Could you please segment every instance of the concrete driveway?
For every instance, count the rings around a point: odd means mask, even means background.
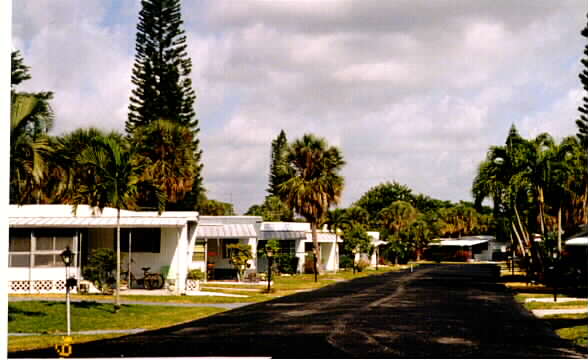
[[[561,340],[538,319],[520,306],[504,286],[496,283],[498,268],[493,265],[465,264],[461,265],[429,265],[416,268],[414,272],[389,273],[340,283],[314,291],[297,294],[263,303],[254,304],[174,327],[85,344],[73,345],[73,357],[117,357],[146,356],[169,357],[208,356],[270,356],[276,358],[537,358],[586,357],[566,341]],[[8,357],[56,357],[52,349],[37,351],[13,353]]]

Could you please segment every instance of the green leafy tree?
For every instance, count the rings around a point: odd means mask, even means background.
[[[337,208],[332,210],[329,210],[326,216],[324,223],[329,231],[334,232],[336,236],[346,228],[351,226],[352,222],[347,215],[347,211],[345,209]]]
[[[325,139],[317,137],[311,134],[307,134],[292,143],[289,147],[286,159],[291,177],[280,185],[280,197],[293,209],[310,223],[313,243],[313,256],[315,281],[318,281],[318,273],[317,262],[320,263],[320,251],[317,234],[317,226],[321,224],[331,205],[338,204],[343,189],[344,179],[339,172],[345,163],[339,149],[328,145]]]
[[[379,212],[378,216],[383,227],[389,231],[389,233],[398,233],[408,228],[416,219],[418,215],[418,211],[409,202],[401,200],[397,200]]]
[[[371,225],[370,219],[370,215],[367,210],[359,206],[351,206],[345,210],[345,215],[349,222],[361,224],[367,228]]]
[[[263,221],[293,221],[294,214],[292,210],[277,196],[267,196],[264,201],[260,206],[259,204],[253,205],[246,211],[245,215],[257,216],[261,216],[263,219]]]
[[[119,146],[126,149],[128,145],[122,134],[115,132],[106,133],[96,128],[91,128],[87,129],[78,129],[60,136],[51,139],[53,151],[49,159],[48,166],[51,170],[47,179],[46,178],[44,189],[46,202],[51,203],[64,203],[68,204],[73,203],[73,198],[78,192],[78,188],[84,184],[92,184],[95,180],[95,175],[90,168],[79,164],[81,154],[87,149],[91,147],[94,142],[104,138],[109,138],[113,141],[117,142]]]
[[[134,86],[130,100],[128,119],[126,123],[126,130],[134,143],[143,148],[140,153],[151,158],[152,167],[146,167],[147,171],[158,177],[157,183],[168,195],[172,210],[194,210],[203,192],[201,173],[202,173],[201,154],[198,137],[199,129],[194,109],[195,95],[190,77],[192,63],[187,53],[186,37],[183,28],[180,0],[142,0],[137,29],[135,63],[132,72],[132,82]],[[168,140],[163,148],[149,152],[148,147],[153,145],[148,141],[165,132]],[[154,122],[159,122],[163,119],[178,125],[173,132],[169,126],[160,124],[150,127]],[[167,148],[176,147],[171,153],[182,154],[176,159],[171,159]],[[156,202],[154,195],[149,193],[149,206],[154,207]],[[184,129],[188,129],[192,136],[187,136]],[[147,129],[138,132],[139,128]],[[186,153],[187,148],[191,153]]]
[[[184,208],[181,202],[189,192],[194,188],[198,189],[201,185],[199,177],[201,166],[193,156],[197,149],[193,140],[193,134],[190,129],[175,122],[167,120],[156,120],[145,126],[137,127],[134,132],[133,141],[135,157],[137,162],[142,164],[143,170],[141,177],[145,183],[156,184],[158,191],[166,194],[167,199],[166,210],[193,210],[195,206]],[[158,204],[157,194],[147,189],[141,189],[140,206],[148,208],[156,208]]]
[[[345,252],[353,254],[352,255],[353,262],[354,264],[353,268],[354,274],[357,267],[356,254],[369,253],[371,249],[371,240],[364,226],[358,223],[354,223],[347,227],[346,227],[343,233],[343,245]]]
[[[583,98],[583,103],[578,109],[580,112],[580,117],[576,121],[578,129],[577,135],[583,148],[584,149],[588,149],[588,97],[586,97],[586,91],[588,91],[588,43],[584,49],[584,58],[581,59],[581,61],[583,68],[579,76],[583,87],[585,91]],[[581,35],[588,39],[588,26],[587,24],[581,32]]]
[[[288,179],[289,174],[287,173],[288,169],[285,156],[286,156],[288,144],[286,135],[283,129],[281,130],[277,138],[272,141],[271,146],[270,172],[269,177],[269,184],[267,191],[270,196],[279,196],[279,185]]]
[[[395,201],[400,200],[411,202],[413,198],[412,190],[405,185],[402,185],[396,182],[393,183],[385,182],[369,189],[362,197],[352,205],[364,208],[368,212],[372,227],[373,226],[378,226],[377,221],[378,213],[383,209],[387,207]]]
[[[235,215],[234,209],[232,204],[211,199],[203,199],[199,204],[197,208],[200,214],[200,215],[221,216],[230,216]]]
[[[110,290],[111,286],[115,283],[115,277],[113,273],[115,272],[117,264],[115,255],[113,249],[100,248],[92,250],[92,251],[88,259],[88,263],[84,268],[83,274],[84,278],[94,283],[94,285],[104,293]]]
[[[93,174],[94,182],[81,183],[77,188],[77,193],[71,198],[76,210],[78,204],[85,204],[102,209],[107,206],[117,209],[116,238],[116,277],[115,310],[120,309],[120,210],[136,208],[138,192],[140,184],[141,165],[132,162],[133,155],[132,151],[110,137],[97,137],[92,144],[81,152],[78,161],[79,166],[89,173]],[[160,193],[158,210],[162,212],[165,202],[165,194]]]
[[[252,249],[250,245],[237,243],[238,244],[233,244],[227,245],[227,249],[229,249],[230,255],[230,263],[235,267],[238,272],[239,276],[239,281],[243,281],[245,272],[250,265],[249,261],[253,259],[253,254]]]
[[[412,241],[415,250],[416,256],[416,260],[420,261],[423,251],[427,246],[433,237],[433,232],[430,226],[425,217],[421,215],[415,222],[410,225],[408,231],[409,237]]]

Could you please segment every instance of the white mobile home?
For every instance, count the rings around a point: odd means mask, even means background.
[[[257,244],[261,228],[262,218],[257,216],[201,216],[197,231],[195,243],[191,247],[192,251],[191,258],[190,269],[197,269],[207,273],[206,278],[210,280],[237,279],[237,271],[229,261],[230,257],[227,249],[227,245],[239,243],[251,246],[254,259],[250,261],[246,274],[252,272],[256,272],[256,263],[255,259],[257,251]]]
[[[68,245],[74,254],[74,264],[70,269],[70,274],[80,280],[92,250],[100,248],[116,249],[117,210],[112,208],[97,209],[84,205],[78,206],[75,214],[71,205],[9,205],[9,266],[7,275],[9,283],[9,292],[18,293],[65,292],[65,269],[59,255]],[[130,270],[136,278],[141,277],[143,267],[149,267],[151,272],[162,272],[168,284],[175,284],[175,291],[180,294],[184,291],[188,266],[196,236],[198,212],[141,212],[121,210],[119,222],[121,229],[121,271]]]
[[[306,254],[312,252],[313,245],[312,238],[312,234],[309,223],[293,222],[264,222],[261,227],[261,234],[259,248],[264,247],[266,242],[271,239],[277,239],[280,243],[280,248],[282,252],[286,252],[299,258],[297,272],[304,273],[304,265]],[[333,232],[318,229],[317,234],[321,255],[321,264],[319,264],[321,271],[333,272],[338,270],[339,265],[339,245],[344,241]],[[267,259],[258,257],[257,266],[260,271],[267,271]]]

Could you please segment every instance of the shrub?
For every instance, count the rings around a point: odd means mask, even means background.
[[[340,258],[339,263],[339,267],[342,268],[347,269],[351,269],[353,266],[353,260],[350,256],[344,255],[343,254]]]
[[[358,261],[356,265],[358,273],[359,272],[360,272],[369,266],[370,264],[367,260],[363,259],[362,259]]]
[[[241,281],[243,280],[246,269],[250,266],[249,261],[253,259],[252,249],[250,245],[242,244],[232,244],[227,246],[227,249],[230,249],[230,262],[235,268],[239,274],[238,280]]]
[[[204,272],[203,272],[199,269],[190,269],[187,275],[187,279],[192,280],[204,280]]]
[[[277,269],[279,273],[291,274],[295,274],[297,272],[298,264],[299,259],[295,255],[287,254],[279,254],[276,258]]]
[[[96,287],[104,293],[109,291],[113,284],[114,285],[116,281],[113,274],[116,268],[116,258],[112,249],[100,248],[92,251],[88,260],[88,264],[84,269],[83,275],[85,279],[93,282]]]

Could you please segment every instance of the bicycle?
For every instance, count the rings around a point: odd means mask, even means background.
[[[150,290],[155,289],[159,289],[163,288],[164,282],[163,276],[159,273],[153,273],[149,272],[150,267],[142,267],[143,273],[143,278],[136,278],[133,273],[128,271],[121,273],[121,278],[127,282],[129,279],[129,275],[130,273],[130,285],[134,282],[145,289]]]

